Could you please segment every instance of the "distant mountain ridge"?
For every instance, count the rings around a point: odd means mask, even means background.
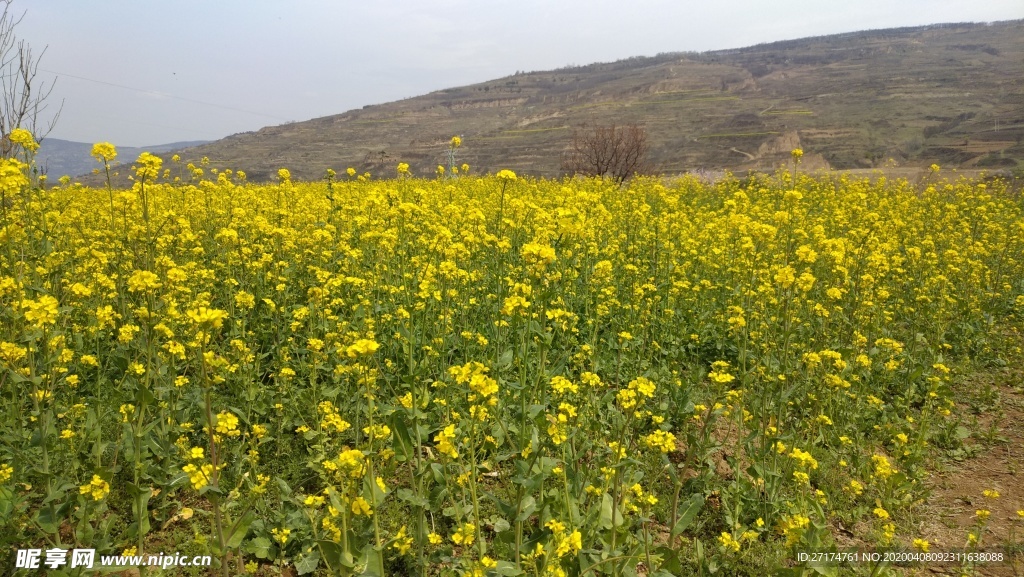
[[[36,157],[36,163],[42,172],[54,180],[64,175],[75,177],[89,174],[100,165],[91,155],[93,143],[84,143],[47,137],[43,139]],[[155,154],[168,153],[208,143],[210,141],[183,141],[144,147],[117,147],[118,153],[117,161],[121,163],[131,163],[142,153],[147,151]]]
[[[287,167],[297,179],[320,179],[328,167],[340,171],[350,166],[380,176],[393,175],[397,161],[409,163],[414,174],[429,175],[446,160],[445,150],[452,134],[464,139],[457,156],[477,173],[509,168],[526,174],[553,176],[561,175],[560,158],[574,130],[585,124],[640,123],[648,130],[653,164],[660,173],[677,173],[692,170],[773,170],[788,158],[790,149],[802,147],[806,168],[926,167],[934,162],[949,168],[1024,169],[1024,19],[986,24],[944,24],[821,36],[704,53],[675,53],[516,75],[323,117],[235,135],[189,149],[182,158],[195,162],[207,156],[215,167],[245,170],[251,180],[273,180],[279,167]]]

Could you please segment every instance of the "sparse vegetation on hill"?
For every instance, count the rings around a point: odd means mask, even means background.
[[[1020,64],[1024,59],[1024,21],[989,24],[952,24],[824,36],[715,52],[667,54],[539,72],[531,72],[310,120],[235,135],[190,151],[185,160],[209,157],[213,165],[243,169],[255,180],[272,180],[278,168],[286,165],[298,179],[318,179],[325,168],[353,166],[360,172],[379,173],[384,158],[408,162],[414,174],[431,174],[444,160],[447,141],[452,133],[466,138],[461,157],[478,171],[487,172],[510,166],[528,174],[554,176],[561,173],[560,160],[575,129],[584,124],[643,124],[648,130],[651,160],[656,172],[675,173],[696,169],[775,169],[795,145],[806,150],[805,165],[846,169],[939,164],[948,167],[1013,170],[1024,160],[1024,82]]]

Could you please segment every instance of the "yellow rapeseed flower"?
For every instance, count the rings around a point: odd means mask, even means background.
[[[475,540],[476,530],[476,525],[469,522],[461,524],[451,538],[456,545],[471,546]]]
[[[109,483],[96,474],[94,474],[90,482],[84,485],[80,486],[80,494],[89,495],[92,500],[99,501],[103,499],[109,494],[110,490]]]
[[[27,151],[34,152],[38,150],[40,145],[36,141],[30,131],[22,128],[15,128],[9,133],[9,138],[12,143],[20,145]]]
[[[108,163],[116,159],[117,153],[115,146],[108,142],[100,142],[94,144],[91,151],[91,155],[96,158],[100,162],[104,162]]]

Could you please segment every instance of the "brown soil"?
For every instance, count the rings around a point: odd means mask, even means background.
[[[1016,513],[1024,508],[1024,386],[1024,369],[1019,359],[1013,359],[1008,367],[974,375],[967,379],[960,391],[966,400],[975,399],[958,407],[965,415],[965,425],[976,419],[976,425],[970,424],[971,436],[963,442],[976,455],[961,461],[949,461],[927,481],[932,491],[920,513],[919,535],[931,543],[931,551],[962,551],[967,542],[968,531],[979,524],[976,511],[983,509],[991,511],[981,542],[982,548],[991,551],[1004,551],[1014,559],[1009,563],[980,565],[975,568],[976,575],[1024,575],[1024,555],[1021,550],[1024,539],[1024,519]],[[961,568],[953,566],[929,566],[922,574],[961,574]],[[983,496],[984,490],[997,490],[1000,496],[994,499]]]

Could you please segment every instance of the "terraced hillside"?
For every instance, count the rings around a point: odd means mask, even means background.
[[[560,157],[574,129],[585,123],[640,123],[648,127],[656,169],[668,173],[697,169],[771,169],[795,146],[805,148],[807,165],[842,169],[939,164],[966,168],[1015,169],[1024,159],[1024,20],[989,24],[950,24],[825,36],[709,53],[676,53],[541,72],[530,72],[311,120],[242,133],[187,151],[186,159],[210,158],[214,165],[246,170],[252,179],[269,179],[284,165],[300,178],[319,178],[327,167],[392,172],[397,161],[409,162],[414,173],[429,174],[445,157],[445,146],[452,135],[461,134],[465,142],[459,157],[479,172],[511,167],[523,173],[552,176],[560,173]]]

